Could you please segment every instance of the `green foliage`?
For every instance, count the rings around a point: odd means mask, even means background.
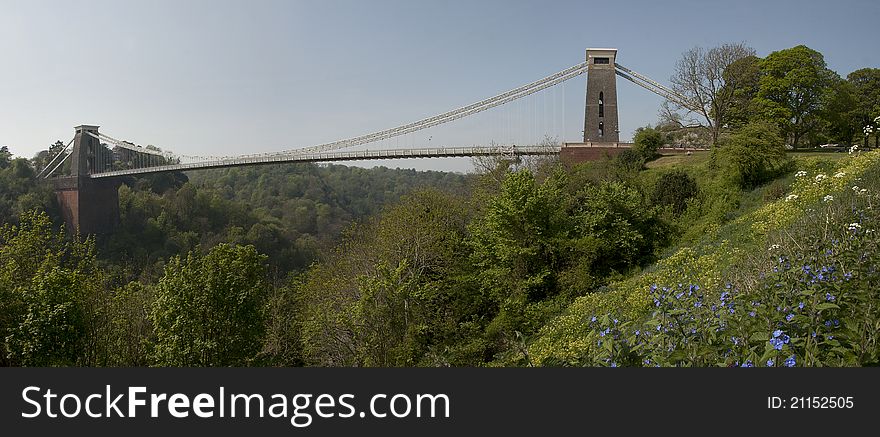
[[[830,88],[837,78],[837,74],[827,68],[822,54],[803,45],[771,53],[761,61],[760,65],[762,74],[758,94],[755,100],[756,108],[765,119],[776,124],[793,147],[798,147],[803,136],[817,128],[819,124],[818,112],[827,101]]]
[[[717,166],[724,171],[731,182],[743,188],[751,188],[764,183],[790,169],[792,162],[786,154],[780,137],[772,126],[761,123],[753,123],[743,127],[731,135],[720,138],[720,147],[713,150],[713,157]]]
[[[121,227],[105,240],[99,241],[102,254],[109,258],[129,260],[135,269],[143,269],[153,265],[156,261],[197,249],[206,250],[219,243],[252,244],[262,253],[269,255],[270,267],[281,275],[303,270],[316,259],[321,249],[332,245],[351,222],[378,213],[387,202],[395,202],[405,193],[423,186],[442,186],[450,191],[464,190],[465,176],[438,172],[417,172],[413,170],[367,169],[352,167],[304,164],[215,170],[193,173],[188,183],[185,176],[173,173],[130,181],[119,189]]]
[[[301,303],[300,320],[296,322],[302,331],[303,359],[307,364],[352,366],[358,365],[407,366],[414,365],[477,364],[483,361],[479,348],[469,346],[455,347],[454,343],[471,334],[470,319],[481,306],[479,296],[467,280],[459,277],[458,266],[467,259],[463,242],[468,214],[462,199],[434,190],[425,190],[405,196],[401,203],[385,210],[382,215],[352,229],[338,248],[291,286]]]
[[[261,347],[261,339],[264,331],[263,306],[266,297],[265,256],[258,254],[254,246],[233,246],[221,244],[214,247],[204,257],[191,252],[185,258],[173,257],[165,268],[165,274],[156,286],[156,297],[151,313],[156,339],[154,354],[156,363],[161,366],[233,366],[246,364],[255,358]]]
[[[725,82],[725,87],[733,87],[730,107],[727,112],[728,127],[734,129],[742,127],[752,121],[757,121],[753,101],[758,94],[761,75],[760,63],[761,59],[755,56],[749,56],[733,62],[724,70]],[[727,93],[726,89],[721,91]]]
[[[95,261],[93,241],[66,240],[63,234],[55,232],[47,215],[35,212],[22,214],[20,226],[6,225],[0,231],[0,334],[5,341],[6,364],[34,366],[81,365],[102,365],[100,338],[102,331],[102,310],[100,303],[105,297],[101,276]]]
[[[619,175],[633,174],[643,169],[646,160],[643,154],[633,148],[629,148],[623,150],[614,157],[614,163]]]
[[[15,223],[21,215],[34,209],[40,209],[56,216],[57,212],[53,202],[53,197],[50,185],[38,183],[33,170],[27,160],[21,158],[11,159],[11,155],[5,146],[0,150],[0,187],[0,223]]]
[[[106,340],[108,356],[108,366],[147,366],[151,364],[151,356],[154,339],[153,327],[150,318],[150,313],[154,300],[152,287],[145,286],[138,282],[131,282],[115,290],[109,302],[109,328]]]
[[[643,160],[647,161],[656,158],[658,149],[662,147],[665,141],[663,134],[650,126],[645,127],[641,127],[636,130],[633,141],[633,150],[641,156]]]
[[[880,224],[871,210],[876,207],[880,154],[873,153],[840,162],[839,167],[826,174],[826,170],[805,170],[799,173],[787,198],[771,203],[725,226],[730,240],[707,239],[704,244],[680,249],[643,274],[612,285],[608,291],[578,298],[562,316],[545,326],[527,351],[534,362],[546,365],[723,366],[815,366],[876,365],[878,353],[877,339],[878,313],[876,308],[878,269],[876,225]]]
[[[684,171],[680,170],[674,170],[669,172],[664,173],[655,184],[651,198],[653,204],[658,205],[669,206],[672,210],[674,214],[679,215],[686,209],[688,200],[696,196],[699,191],[696,181]]]

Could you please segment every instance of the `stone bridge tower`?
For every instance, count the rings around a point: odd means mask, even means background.
[[[118,192],[119,182],[114,179],[92,179],[90,175],[96,167],[96,158],[99,148],[103,147],[98,139],[92,136],[98,134],[98,126],[82,125],[76,127],[71,162],[71,175],[52,179],[56,196],[67,229],[84,235],[105,233],[114,229],[119,220]]]
[[[591,48],[586,51],[588,65],[584,133],[584,143],[619,143],[619,131],[616,86],[616,71],[615,64],[617,49],[605,48]]]

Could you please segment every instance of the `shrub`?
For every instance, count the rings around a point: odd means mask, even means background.
[[[713,150],[713,161],[716,167],[726,175],[731,182],[744,189],[750,189],[769,181],[791,169],[793,161],[786,155],[782,140],[776,128],[768,124],[760,123],[753,123],[745,126],[733,134],[722,137],[719,141],[719,147]]]
[[[690,176],[682,170],[673,170],[662,175],[657,182],[651,196],[651,200],[653,204],[658,205],[670,206],[676,215],[681,214],[687,206],[687,201],[697,195],[698,191],[698,187],[696,181]]]
[[[635,133],[633,142],[634,142],[633,150],[639,154],[644,160],[649,160],[654,159],[657,155],[657,150],[663,145],[664,141],[663,134],[659,131],[649,126],[646,127],[638,128]]]

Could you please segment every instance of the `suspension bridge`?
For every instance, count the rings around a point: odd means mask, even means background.
[[[302,162],[324,162],[399,159],[496,156],[511,158],[540,155],[559,155],[570,160],[594,159],[599,156],[613,155],[631,145],[619,142],[616,77],[620,77],[660,96],[681,108],[699,113],[705,109],[667,87],[616,62],[617,49],[587,49],[587,60],[545,77],[486,99],[439,114],[395,127],[327,143],[272,152],[231,156],[195,156],[138,144],[99,132],[99,126],[83,125],[75,127],[75,137],[49,161],[38,176],[53,180],[58,200],[68,226],[84,234],[99,233],[112,228],[118,219],[118,193],[119,177],[217,168]],[[417,147],[354,149],[360,147],[388,144],[390,140],[412,137],[421,132],[430,132],[442,126],[480,117],[494,109],[541,94],[583,74],[587,75],[583,142],[569,143],[554,139],[546,133],[553,130],[537,123],[525,138],[519,140],[493,141],[486,145]],[[537,117],[537,109],[530,114]]]

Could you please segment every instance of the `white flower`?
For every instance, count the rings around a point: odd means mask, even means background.
[[[795,173],[795,177],[803,177],[807,176],[807,172],[802,170],[803,171],[797,171],[799,172]]]
[[[863,188],[858,191],[860,192],[858,193],[863,194],[867,193],[868,190]]]
[[[828,177],[824,174],[819,173],[821,174],[816,175],[814,179],[816,183],[818,183],[826,179]]]
[[[855,230],[861,229],[861,225],[858,223],[852,223],[848,225],[848,230],[853,231],[857,231]]]
[[[768,252],[769,251],[777,250],[781,248],[781,246],[777,244],[773,244],[768,248]]]
[[[823,202],[829,202],[833,201],[833,196],[831,195],[827,195],[823,197]]]
[[[794,194],[789,194],[785,199],[786,202],[794,201],[794,200],[798,199],[798,195]]]
[[[876,123],[880,123],[880,116],[878,116],[874,118],[874,122]]]
[[[857,186],[853,186],[852,189],[855,193],[856,192],[859,190],[859,187]]]
[[[846,174],[843,172],[839,172],[834,175],[834,178],[841,178],[845,176]]]
[[[849,150],[849,154],[852,154],[859,150],[859,146],[854,144],[854,145],[851,146]]]

